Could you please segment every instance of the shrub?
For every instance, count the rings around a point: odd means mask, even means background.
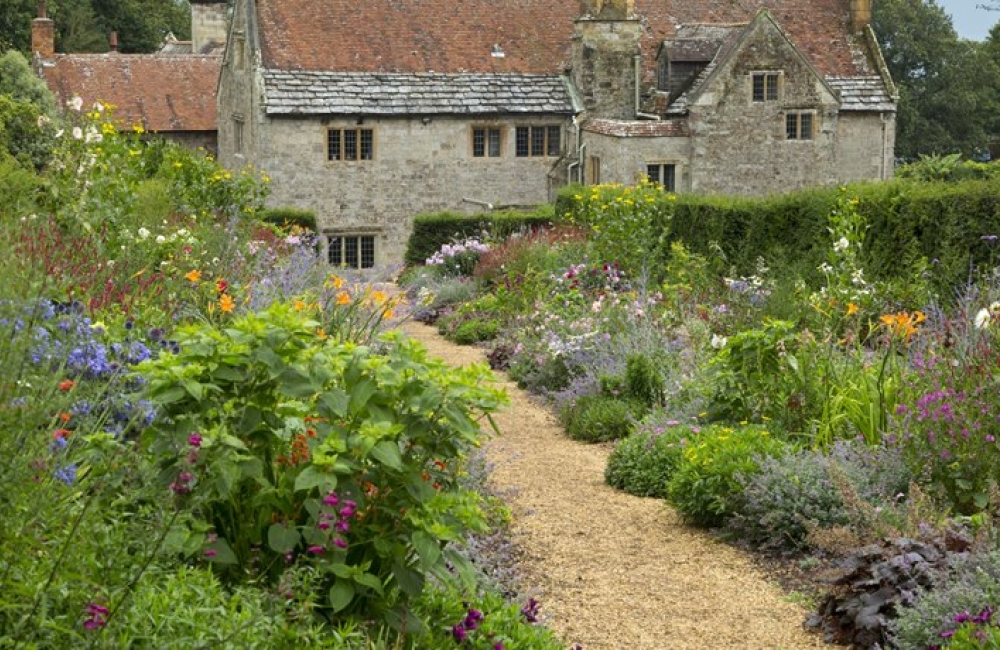
[[[667,483],[681,460],[685,444],[697,435],[690,427],[676,425],[665,428],[649,426],[648,419],[634,433],[618,441],[608,460],[605,472],[605,481],[609,485],[635,495],[662,498],[667,497]]]
[[[686,520],[694,524],[707,527],[720,526],[737,510],[743,487],[740,478],[755,475],[759,470],[761,461],[767,457],[782,457],[788,450],[787,444],[774,438],[762,427],[750,425],[736,428],[712,426],[703,430],[686,445],[681,459],[668,484],[668,498]]]
[[[500,330],[500,325],[499,321],[493,318],[480,318],[476,317],[462,322],[450,333],[448,338],[459,345],[470,345],[481,342],[495,339],[498,335]]]
[[[316,214],[313,210],[293,207],[271,207],[259,212],[259,218],[266,223],[285,228],[293,226],[297,226],[301,229],[309,230],[314,232],[318,231]]]
[[[638,401],[650,408],[663,404],[666,396],[665,384],[664,379],[656,362],[648,356],[641,354],[631,356],[626,360],[625,383],[625,388],[629,397]]]
[[[405,613],[406,601],[420,593],[428,572],[448,580],[448,564],[467,570],[469,566],[443,545],[460,538],[465,529],[484,525],[475,495],[456,486],[455,461],[481,438],[476,416],[494,411],[503,395],[489,386],[488,370],[480,364],[455,371],[428,359],[422,347],[395,336],[379,340],[377,350],[327,336],[306,310],[279,303],[262,313],[234,318],[217,327],[205,324],[182,327],[176,337],[178,352],[142,367],[150,397],[160,410],[161,418],[142,435],[143,450],[161,469],[161,481],[188,515],[172,538],[175,550],[209,561],[230,581],[273,580],[287,562],[313,566],[322,577],[317,587],[332,611]]]
[[[629,434],[634,422],[643,415],[646,409],[642,404],[635,401],[603,395],[589,395],[580,398],[574,403],[563,408],[562,417],[568,436],[574,439],[589,442],[599,442],[623,438]]]
[[[413,227],[404,257],[404,261],[409,267],[422,264],[443,246],[459,239],[487,234],[492,238],[502,240],[513,233],[550,226],[554,220],[551,206],[543,206],[534,212],[521,212],[513,211],[493,213],[482,215],[471,215],[460,213],[443,213],[418,215],[414,218]]]

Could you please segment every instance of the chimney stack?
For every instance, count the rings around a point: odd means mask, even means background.
[[[213,45],[221,45],[226,42],[228,30],[226,2],[220,2],[216,0],[191,0],[191,36],[193,53],[202,53]]]
[[[582,16],[598,19],[617,20],[629,19],[634,17],[634,0],[582,0],[581,7],[581,12]]]
[[[37,55],[43,59],[52,59],[55,53],[54,46],[55,33],[53,20],[47,17],[46,4],[45,0],[39,0],[38,5],[38,17],[32,20],[32,41],[31,46],[33,55]]]
[[[117,31],[111,31],[109,37],[109,45],[111,53],[117,53],[119,44],[118,41],[118,35]]]
[[[872,16],[872,0],[850,0],[850,25],[852,32],[856,33],[862,31],[866,26],[870,24]]]

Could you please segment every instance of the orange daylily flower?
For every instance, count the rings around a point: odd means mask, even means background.
[[[918,332],[917,325],[927,319],[923,312],[915,311],[912,315],[904,311],[896,314],[886,314],[881,317],[880,321],[892,335],[901,338],[908,344],[912,336]]]
[[[59,383],[58,390],[65,392],[71,390],[75,385],[75,381],[67,379]]]
[[[344,290],[337,293],[336,305],[345,305],[351,303],[351,297],[348,291]]]
[[[184,277],[192,283],[196,283],[200,281],[202,275],[200,270],[194,269],[187,273]]]
[[[337,289],[342,288],[344,284],[344,280],[340,277],[334,274],[331,274],[328,279],[328,283],[332,288]]]
[[[233,299],[227,294],[223,294],[219,300],[219,307],[222,312],[227,313],[232,312],[235,308],[235,303]]]
[[[294,309],[297,311],[302,311],[306,306],[306,304],[301,300],[296,299],[293,304]]]

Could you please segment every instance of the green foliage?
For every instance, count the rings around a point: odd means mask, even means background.
[[[479,365],[453,371],[429,359],[417,344],[397,337],[383,339],[377,353],[367,347],[319,336],[318,323],[289,305],[276,304],[267,311],[233,319],[223,329],[207,325],[183,326],[175,336],[181,351],[142,366],[148,393],[163,417],[142,435],[143,450],[161,469],[160,484],[171,487],[188,517],[168,538],[177,551],[209,560],[230,582],[276,577],[287,561],[310,564],[324,577],[319,586],[330,610],[404,615],[406,601],[420,593],[428,573],[448,580],[447,565],[466,566],[444,545],[484,525],[475,495],[457,487],[454,467],[457,459],[481,438],[477,419],[496,410],[504,395],[489,386],[488,370]]]
[[[763,427],[750,425],[733,428],[717,426],[707,427],[688,441],[678,464],[668,483],[668,499],[686,520],[696,525],[709,527],[720,526],[737,510],[742,490],[741,478],[758,473],[762,457],[782,457],[789,449],[788,445],[776,439]]]
[[[261,210],[258,216],[262,221],[284,228],[295,226],[315,232],[318,230],[316,215],[313,210],[293,207],[270,207],[264,210]]]
[[[628,357],[626,361],[626,367],[624,387],[628,396],[650,408],[663,404],[666,397],[665,381],[657,364],[653,359],[643,353]]]
[[[0,93],[0,159],[8,156],[12,157],[25,167],[40,170],[50,161],[55,130],[50,120],[36,105],[29,101],[16,99]]]
[[[634,495],[662,498],[667,497],[667,484],[682,457],[685,444],[698,436],[690,427],[674,426],[658,429],[648,426],[642,426],[634,433],[618,441],[609,457],[605,472],[605,482],[609,485]]]
[[[0,55],[0,95],[7,95],[15,101],[33,104],[40,113],[50,117],[54,116],[56,100],[46,84],[32,69],[27,59],[19,52],[12,50]]]
[[[644,405],[633,400],[598,394],[580,397],[573,403],[564,407],[561,415],[566,431],[570,438],[588,442],[600,442],[624,438],[629,434],[635,421],[642,417],[646,410]]]
[[[497,320],[489,318],[474,318],[461,322],[449,335],[449,339],[461,345],[470,345],[481,342],[495,339],[498,335],[500,330],[500,324]]]
[[[480,342],[495,339],[499,333],[502,305],[498,297],[494,294],[484,294],[463,304],[453,313],[440,319],[438,323],[438,329],[440,333],[450,340],[461,345],[469,345]]]
[[[488,233],[490,237],[502,239],[517,232],[547,227],[553,224],[554,217],[550,206],[543,206],[534,212],[501,212],[472,216],[461,213],[442,213],[419,215],[414,218],[413,227],[404,257],[405,263],[410,266],[422,264],[443,246],[452,242]]]
[[[37,194],[41,184],[39,177],[32,171],[22,167],[9,158],[5,160],[0,157],[0,218],[11,218],[25,216],[34,212],[36,208]]]

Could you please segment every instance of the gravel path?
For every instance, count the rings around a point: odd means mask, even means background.
[[[487,445],[487,456],[496,467],[490,478],[498,490],[511,495],[513,537],[523,554],[523,583],[536,588],[548,624],[572,643],[580,642],[585,650],[629,649],[644,650],[794,649],[825,647],[820,637],[805,632],[800,625],[807,612],[784,597],[782,591],[759,573],[745,554],[681,523],[677,514],[660,500],[632,496],[607,487],[602,479],[609,446],[580,444],[565,437],[555,417],[510,382],[503,382],[512,404],[495,417],[502,434]],[[457,366],[485,360],[481,349],[457,346],[442,339],[433,328],[410,321],[402,329],[427,346],[431,354]]]

